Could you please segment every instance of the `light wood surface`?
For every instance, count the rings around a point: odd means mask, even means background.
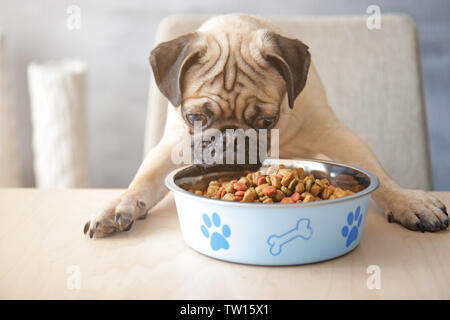
[[[384,216],[371,205],[363,237],[359,246],[352,252],[340,258],[315,264],[287,267],[258,267],[218,261],[195,252],[184,243],[179,228],[173,196],[169,195],[152,211],[147,220],[136,223],[131,231],[107,239],[91,240],[85,237],[82,232],[85,221],[111,198],[119,194],[123,190],[65,190],[1,189],[0,194],[0,299],[108,299],[112,298],[125,299],[299,299],[334,298],[343,299],[450,298],[450,232],[424,233],[411,232],[395,224],[388,224]],[[381,271],[381,290],[368,290],[366,283],[369,275],[366,271],[369,265],[378,265]],[[80,289],[69,289],[67,283],[75,275],[66,272],[73,270],[79,267],[80,275]],[[450,207],[450,192],[440,192],[435,194]]]

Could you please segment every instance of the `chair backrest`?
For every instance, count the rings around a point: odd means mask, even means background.
[[[341,120],[367,142],[375,152],[385,169],[404,187],[430,189],[432,184],[428,141],[417,32],[414,22],[406,15],[382,15],[380,29],[369,30],[366,25],[367,16],[291,17],[269,19],[289,36],[299,38],[309,46],[314,63],[326,89],[329,104]],[[145,153],[157,144],[163,133],[167,110],[167,101],[157,88],[152,77],[150,87],[146,134]],[[165,41],[198,28],[208,17],[202,16],[183,15],[166,17],[160,24],[157,33],[156,42]]]

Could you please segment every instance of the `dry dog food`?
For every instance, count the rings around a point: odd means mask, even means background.
[[[186,188],[189,192],[210,198],[231,201],[268,203],[298,203],[340,198],[347,196],[364,189],[352,176],[344,175],[340,175],[340,181],[342,180],[346,187],[334,185],[326,178],[315,177],[312,173],[306,174],[303,168],[298,168],[288,169],[283,165],[276,167],[268,167],[233,180],[221,178],[209,182],[209,184],[193,186]]]

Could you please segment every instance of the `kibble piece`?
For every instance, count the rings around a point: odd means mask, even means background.
[[[299,183],[297,183],[297,184],[294,191],[300,194],[304,192],[305,191],[305,187],[303,183],[299,181]]]
[[[233,183],[229,182],[230,183],[225,184],[224,187],[227,193],[232,193],[234,192]]]
[[[315,201],[315,197],[311,194],[308,193],[305,197],[303,201],[304,202],[310,202]]]
[[[250,202],[254,201],[257,197],[258,196],[255,190],[255,188],[251,187],[246,191],[245,192],[242,200],[245,202]]]
[[[260,197],[264,196],[263,189],[267,186],[269,185],[267,184],[260,184],[262,185],[258,185],[255,189],[256,192],[259,197]]]
[[[247,187],[251,186],[252,183],[251,183],[247,177],[242,177],[238,180],[238,184],[239,183],[245,184]]]
[[[226,193],[222,198],[222,200],[233,201],[235,201],[236,198],[234,194],[232,193]]]
[[[297,168],[298,176],[299,179],[303,179],[306,175],[303,168]]]
[[[292,193],[292,191],[286,187],[284,185],[283,187],[282,185],[281,190],[286,196],[290,196]]]
[[[288,186],[291,181],[294,177],[294,175],[292,171],[290,170],[285,176],[284,174],[282,181],[281,179],[281,184],[286,187],[287,186]]]
[[[312,188],[313,179],[312,179],[308,177],[307,177],[305,181],[305,190],[308,192],[310,192],[311,186]]]
[[[273,186],[267,186],[262,189],[263,194],[267,196],[274,196],[272,195],[276,194],[277,188]]]
[[[319,186],[320,188],[324,188],[325,186],[322,182],[321,180],[317,179],[315,180],[315,184]]]
[[[321,187],[319,185],[315,184],[311,187],[310,192],[313,196],[318,196],[321,191]]]
[[[279,202],[280,201],[285,197],[284,193],[280,190],[277,190],[275,196],[275,200]]]
[[[256,178],[256,180],[255,184],[258,186],[263,185],[261,184],[265,184],[267,183],[266,178],[265,176],[260,176]]]
[[[220,187],[220,184],[218,180],[213,180],[209,182],[209,186],[215,186]]]
[[[290,171],[290,169],[288,169],[282,168],[278,170],[278,174],[282,175],[283,177],[289,173]]]
[[[267,167],[269,168],[261,169],[259,172],[263,175],[268,176],[266,175],[270,175],[277,172],[277,171],[278,170],[273,167]]]
[[[211,197],[216,196],[217,193],[219,189],[219,186],[213,185],[210,184],[207,190],[206,195],[206,196]]]
[[[299,179],[294,177],[289,184],[288,187],[290,190],[294,190],[295,186],[298,184],[299,180]]]
[[[338,187],[338,188],[335,189],[334,195],[338,198],[345,196],[345,194],[344,190]]]
[[[300,200],[300,194],[296,192],[292,194],[291,197],[294,201],[296,201]]]
[[[247,190],[247,188],[246,184],[237,182],[236,181],[233,185],[233,188],[238,191],[243,191]]]
[[[300,197],[303,201],[306,197],[306,196],[310,194],[310,193],[305,191],[305,193],[304,191],[301,195],[300,193]]]
[[[220,199],[221,198],[226,194],[226,191],[224,187],[220,187],[217,193],[217,195]]]
[[[289,197],[286,197],[282,199],[281,202],[282,203],[294,203],[294,200],[293,199]]]
[[[281,181],[280,177],[275,174],[272,174],[266,178],[267,182],[268,182],[273,186],[276,188],[280,188],[281,185]]]
[[[329,187],[325,187],[327,188],[324,188],[321,194],[321,198],[325,200],[326,199],[327,199],[331,196],[331,192]]]

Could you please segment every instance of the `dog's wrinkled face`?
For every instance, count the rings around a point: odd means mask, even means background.
[[[256,39],[247,39],[239,34],[227,34],[205,39],[207,44],[205,53],[185,72],[182,83],[182,93],[183,97],[181,107],[183,116],[188,125],[192,126],[194,119],[202,121],[207,128],[211,127],[221,130],[228,128],[243,128],[268,129],[274,126],[278,120],[280,105],[285,94],[285,87],[283,79],[273,66],[263,58]]]
[[[158,45],[151,53],[150,60],[156,82],[161,91],[175,107],[181,106],[180,111],[183,118],[192,133],[196,121],[201,123],[204,130],[214,128],[223,131],[228,128],[257,129],[270,129],[275,127],[280,116],[281,105],[287,93],[289,108],[293,107],[295,99],[305,86],[310,60],[308,47],[298,40],[290,39],[266,30],[257,30],[249,34],[226,32],[213,34],[202,32],[189,33],[173,40]]]

